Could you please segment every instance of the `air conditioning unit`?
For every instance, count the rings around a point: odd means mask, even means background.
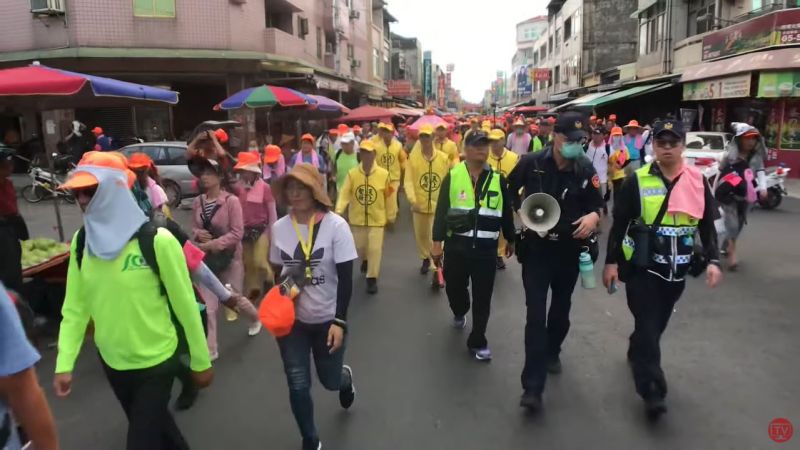
[[[351,10],[349,16],[350,19],[352,20],[356,20],[360,18],[360,11],[355,10]]]
[[[35,14],[50,15],[61,15],[65,14],[65,0],[30,0],[31,9],[31,13]]]
[[[333,43],[329,42],[330,43],[326,43],[325,49],[325,53],[326,55],[330,55],[334,54],[334,48]]]
[[[361,66],[361,60],[353,59],[351,62],[351,68],[360,68]]]

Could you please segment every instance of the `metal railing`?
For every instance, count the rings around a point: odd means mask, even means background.
[[[776,11],[789,8],[793,8],[798,6],[798,0],[789,0],[785,2],[782,0],[778,0],[764,5],[760,8],[752,10],[747,13],[737,16],[731,19],[730,22],[735,23],[740,23]]]

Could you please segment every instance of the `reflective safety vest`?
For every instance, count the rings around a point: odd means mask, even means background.
[[[490,240],[498,240],[500,233],[502,220],[503,202],[500,180],[500,175],[492,170],[482,186],[473,185],[466,163],[458,163],[450,172],[450,186],[449,197],[451,210],[476,211],[473,229],[464,233],[449,232],[449,234],[471,238]],[[482,197],[476,202],[476,194]]]
[[[687,273],[692,257],[694,245],[694,236],[697,230],[699,220],[684,213],[673,214],[666,211],[656,232],[656,241],[652,250],[652,263],[649,271],[669,281],[681,281]],[[647,164],[641,168],[635,171],[639,188],[639,194],[641,205],[641,221],[649,226],[654,223],[667,193],[667,189],[661,177],[650,174],[651,164]],[[635,242],[627,233],[623,240],[622,246],[623,254],[626,260],[631,261],[635,248]]]

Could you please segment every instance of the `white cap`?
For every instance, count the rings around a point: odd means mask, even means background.
[[[355,136],[353,132],[348,132],[343,135],[340,140],[341,143],[350,143],[355,142]]]

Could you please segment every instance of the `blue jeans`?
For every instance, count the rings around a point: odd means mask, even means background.
[[[313,417],[313,403],[310,392],[311,384],[310,361],[309,354],[313,354],[314,362],[319,380],[324,388],[331,391],[339,391],[342,381],[342,369],[345,346],[343,342],[342,347],[331,355],[327,343],[328,332],[331,322],[319,324],[308,324],[297,321],[294,325],[289,335],[277,339],[288,384],[291,408],[303,438],[307,442],[315,442],[319,440]]]

